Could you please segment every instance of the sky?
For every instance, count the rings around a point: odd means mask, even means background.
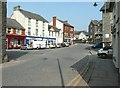
[[[72,25],[73,25],[75,30],[86,30],[86,31],[88,30],[88,26],[91,20],[100,20],[102,19],[102,15],[100,11],[99,11],[102,6],[103,6],[103,2],[97,2],[98,6],[95,7],[93,6],[94,2],[8,2],[7,5],[7,17],[10,17],[11,16],[13,11],[13,7],[18,6],[16,5],[20,5],[22,10],[23,9],[40,15],[50,22],[52,21],[52,17],[55,16],[56,16],[58,20],[59,19],[65,21],[63,20],[68,20],[68,22]]]

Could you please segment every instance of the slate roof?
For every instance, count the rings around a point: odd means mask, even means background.
[[[105,11],[105,4],[106,6],[106,11],[110,10],[109,9],[110,4],[111,3],[108,2],[104,3],[104,4],[100,10],[101,11]]]
[[[66,25],[69,26],[74,27],[71,25],[67,22],[65,22],[59,19],[57,19],[57,20]]]
[[[58,32],[62,29],[58,29],[57,27],[50,25],[48,25],[48,29],[50,32],[50,29],[52,26],[55,32]]]
[[[25,17],[34,19],[46,22],[48,23],[48,21],[41,16],[37,14],[27,11],[20,9],[19,10]]]
[[[98,24],[98,20],[91,20],[91,22],[95,25],[97,25]]]
[[[7,18],[7,27],[10,28],[11,28],[24,29],[25,29],[22,25],[18,23],[15,19]]]
[[[75,31],[75,33],[74,31],[75,35],[78,35],[82,32],[87,36],[88,36],[88,32],[84,31]]]

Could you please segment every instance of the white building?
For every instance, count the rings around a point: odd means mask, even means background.
[[[26,11],[22,9],[20,9],[20,6],[16,6],[15,8],[14,6],[14,10],[12,15],[11,18],[16,19],[18,23],[19,22],[25,29],[26,40],[26,44],[31,43],[35,40],[47,40],[49,34],[48,29],[48,21],[41,16],[37,14]]]
[[[57,17],[53,17],[53,19],[50,23],[50,25],[51,25],[58,28],[58,29],[62,29],[59,31],[59,37],[57,39],[57,43],[62,43],[63,41],[63,26],[64,26],[62,22],[61,22],[57,19],[55,18]]]
[[[77,39],[87,40],[88,38],[89,37],[87,32],[85,31],[80,31],[79,38]]]
[[[84,31],[75,31],[75,40],[79,39],[82,40],[87,40],[89,37],[88,32]]]
[[[49,36],[49,40],[56,44],[60,42],[58,41],[60,36],[60,33],[59,33],[61,29],[58,29],[58,28],[51,25],[48,26]]]

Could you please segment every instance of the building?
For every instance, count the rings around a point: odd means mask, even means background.
[[[59,19],[57,19],[54,15],[52,22],[51,20],[50,25],[54,25],[52,26],[59,28],[57,29],[61,29],[59,33],[59,35],[60,35],[58,39],[58,43],[67,42],[71,42],[69,43],[73,44],[74,32],[74,26],[71,25],[67,22],[69,21],[63,21]]]
[[[0,63],[8,61],[8,59],[6,51],[6,23],[7,23],[6,19],[6,15],[7,11],[6,2],[4,2],[0,1],[0,13],[1,11],[0,16],[0,54],[1,60],[0,58]]]
[[[91,20],[91,21],[88,27],[89,40],[91,40],[91,42],[96,43],[94,42],[101,41],[102,41],[103,34],[102,31],[102,20]]]
[[[20,48],[22,44],[23,46],[25,43],[24,44],[25,38],[25,29],[14,19],[8,18],[7,21],[7,27],[6,32],[7,36],[6,34],[7,40],[7,48],[10,49],[14,49],[12,48],[16,49],[14,48]]]
[[[112,30],[112,38],[113,52],[113,61],[115,65],[116,68],[118,68],[120,74],[120,1],[118,2],[111,2],[109,3],[110,7],[109,5],[109,11],[112,11],[113,15],[113,19]]]
[[[109,8],[109,2],[105,2],[103,6],[100,10],[101,11],[102,11],[103,27],[103,37],[102,41],[104,42],[103,45],[103,47],[107,44],[111,42],[112,42],[112,37],[111,30],[111,26],[112,16],[112,12],[108,10]]]
[[[26,40],[25,43],[28,44],[32,44],[33,41],[45,40],[46,42],[48,39],[48,34],[49,36],[48,27],[48,21],[46,19],[39,15],[22,9],[21,10],[20,6],[15,6],[17,7],[14,7],[13,13],[11,17],[12,19],[16,19],[16,21],[20,23],[25,29]]]
[[[75,31],[75,34],[74,35],[76,39],[83,40],[87,40],[89,36],[88,37],[88,32],[84,31]]]
[[[50,25],[48,26],[49,36],[49,43],[51,41],[56,44],[58,43],[59,35],[60,37],[59,33],[61,29],[58,29],[57,27]]]

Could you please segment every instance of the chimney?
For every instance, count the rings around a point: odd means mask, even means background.
[[[66,23],[68,23],[68,20],[63,21]]]
[[[53,19],[53,26],[56,27],[56,16],[54,16]]]
[[[14,11],[15,11],[20,9],[20,5],[19,5],[15,7],[14,6]]]

